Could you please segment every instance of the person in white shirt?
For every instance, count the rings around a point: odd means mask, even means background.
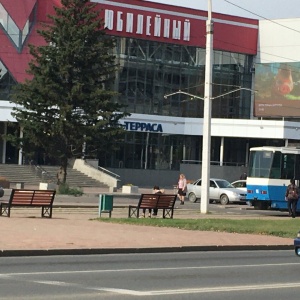
[[[180,201],[180,205],[184,205],[184,203],[186,192],[187,182],[184,174],[180,174],[178,184],[178,196],[181,202]]]

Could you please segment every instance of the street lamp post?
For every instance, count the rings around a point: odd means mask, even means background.
[[[212,11],[212,7],[211,0],[208,0],[208,18],[206,22],[206,53],[205,76],[204,105],[203,126],[202,152],[201,191],[201,198],[200,209],[201,213],[208,213],[209,193],[210,169],[211,136],[211,110],[212,88],[212,77],[213,55],[213,32]]]

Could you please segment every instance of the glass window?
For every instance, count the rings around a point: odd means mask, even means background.
[[[280,152],[275,152],[274,156],[271,170],[270,174],[270,178],[279,179],[282,177],[281,174],[281,160],[282,156]]]
[[[34,21],[35,11],[35,7],[34,7],[23,29],[22,34],[22,44],[23,44],[29,33],[33,25]]]
[[[214,181],[210,181],[210,187],[212,188],[216,188],[217,187]]]
[[[1,3],[0,4],[0,22],[4,29],[7,31],[8,27],[8,15],[7,11],[6,11]]]
[[[24,28],[21,31],[16,24],[12,18],[7,12],[3,6],[4,5],[0,4],[0,22],[6,32],[17,47],[17,48],[21,48],[22,45],[28,35],[34,21],[35,10],[35,6],[34,8],[29,17],[29,18],[25,24]],[[21,35],[22,33],[22,38],[20,41]]]
[[[291,179],[295,177],[296,156],[297,155],[291,154],[282,154],[282,178],[285,179]]]
[[[203,100],[180,93],[164,98],[165,95],[176,93],[180,90],[204,98],[205,66],[205,49],[193,47],[167,44],[156,42],[116,37],[119,66],[120,66],[116,84],[119,88],[119,101],[124,104],[128,104],[127,111],[133,113],[155,114],[172,116],[193,117],[203,117]],[[240,86],[251,87],[252,77],[247,66],[253,57],[240,54],[219,51],[215,51],[215,63],[213,71],[213,97],[224,94]],[[213,100],[212,106],[212,117],[225,118],[250,118],[251,93],[247,91],[240,91]]]
[[[224,180],[218,180],[220,181],[216,181],[218,186],[220,187],[218,188],[228,188],[233,187],[228,181]]]
[[[12,88],[16,83],[15,81],[10,74],[7,69],[0,60],[0,71],[1,69],[0,76],[0,100],[7,100],[7,102],[10,98],[10,95]]]
[[[249,170],[249,177],[269,178],[270,169],[272,164],[273,156],[273,152],[271,151],[251,151],[250,155]]]
[[[28,36],[30,25],[29,27],[29,22],[28,19],[23,29],[22,34],[22,43],[23,45],[25,38],[26,40],[27,34]]]
[[[18,47],[19,45],[20,31],[16,24],[9,15],[8,17],[8,23],[7,32],[13,41]]]

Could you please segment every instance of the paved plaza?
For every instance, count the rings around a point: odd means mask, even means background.
[[[0,224],[3,236],[0,248],[2,256],[9,255],[85,254],[102,253],[114,253],[164,251],[201,251],[215,250],[270,249],[293,249],[293,239],[270,236],[242,234],[218,232],[181,230],[176,228],[168,228],[110,223],[97,221],[99,214],[98,204],[99,194],[108,193],[108,191],[91,189],[85,191],[85,195],[80,197],[57,195],[54,202],[53,217],[49,219],[40,217],[41,208],[30,209],[26,208],[12,208],[10,218],[0,216]],[[194,218],[257,218],[257,214],[226,214],[226,209],[222,209],[220,213],[201,214],[199,210],[199,203],[187,203],[183,206],[176,205],[174,217],[183,219]],[[114,193],[114,207],[111,218],[128,218],[128,205],[137,203],[139,195],[123,195],[119,193]],[[101,218],[108,218],[108,214],[102,214]],[[150,190],[144,189],[138,192],[150,192]],[[278,218],[275,216],[266,216],[266,218]]]

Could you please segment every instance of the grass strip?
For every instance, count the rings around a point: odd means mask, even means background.
[[[96,220],[102,222],[135,225],[165,227],[170,227],[184,230],[207,231],[223,232],[247,234],[251,234],[266,235],[289,238],[295,238],[300,228],[300,219],[271,220],[253,219],[240,219],[236,220],[228,219],[211,219],[207,218],[203,219],[155,219],[147,218],[143,219],[127,218],[97,218]]]

